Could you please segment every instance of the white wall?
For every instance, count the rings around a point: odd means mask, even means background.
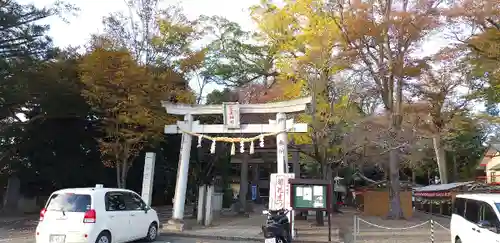
[[[488,161],[485,171],[486,171],[487,183],[489,183],[496,182],[496,183],[500,182],[500,171],[498,170],[492,170],[493,167],[500,165],[500,157],[498,152],[497,154]],[[496,172],[494,173],[498,176],[497,177],[493,178],[491,176],[491,172]]]

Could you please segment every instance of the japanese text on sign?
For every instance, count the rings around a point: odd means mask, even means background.
[[[240,125],[239,104],[235,102],[225,102],[227,103],[223,103],[223,108],[224,114],[223,112],[224,120],[224,124],[225,124],[227,128],[238,128],[241,126]]]
[[[292,173],[287,174],[271,174],[270,187],[269,210],[276,210],[286,208],[286,209],[290,208],[290,196],[291,191],[289,181],[289,179],[292,179],[296,176]]]
[[[276,190],[275,204],[277,208],[283,208],[284,206],[284,200],[285,200],[284,196],[284,192],[283,188],[284,184],[284,178],[281,176],[280,175],[277,179]]]

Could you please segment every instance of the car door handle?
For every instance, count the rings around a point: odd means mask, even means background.
[[[110,215],[109,218],[114,218],[115,216]]]
[[[130,214],[130,216],[135,216],[135,214]]]

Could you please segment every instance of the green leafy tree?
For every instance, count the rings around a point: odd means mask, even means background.
[[[276,50],[265,43],[261,44],[256,41],[255,34],[242,29],[240,25],[236,23],[219,16],[202,16],[199,20],[199,24],[203,29],[206,36],[213,40],[205,47],[206,51],[206,59],[203,71],[200,73],[201,77],[210,82],[214,82],[221,85],[236,87],[244,86],[249,83],[262,83],[271,86],[276,79],[278,73],[274,65],[274,55]]]
[[[38,101],[47,95],[40,91],[40,83],[37,77],[43,67],[43,62],[52,56],[53,52],[50,39],[46,34],[49,26],[40,24],[40,20],[63,13],[74,13],[74,7],[57,1],[53,6],[45,8],[37,8],[31,4],[22,4],[11,0],[7,0],[0,3],[0,48],[0,133],[16,131],[21,131],[26,123],[48,117],[42,111],[35,116],[30,116],[28,121],[23,114],[39,106]],[[9,134],[2,138],[3,152],[0,156],[0,161],[6,163],[9,157],[16,156],[16,146],[7,138]]]

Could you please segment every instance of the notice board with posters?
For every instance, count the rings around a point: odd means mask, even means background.
[[[332,186],[329,182],[324,180],[302,179],[290,179],[291,191],[291,206],[293,209],[304,210],[319,210],[326,211],[330,209],[331,198],[332,194]]]
[[[292,193],[294,203],[292,207],[297,209],[304,208],[308,209],[312,208],[319,209],[327,209],[327,195],[328,193],[326,185],[293,185],[292,188],[293,195]]]

